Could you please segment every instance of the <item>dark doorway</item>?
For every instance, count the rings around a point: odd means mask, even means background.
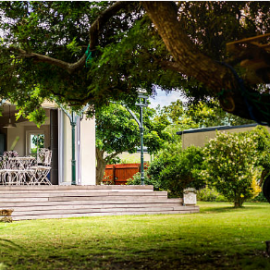
[[[50,147],[52,151],[52,159],[50,176],[50,180],[53,185],[57,185],[59,184],[58,173],[58,110],[56,109],[51,109],[50,112]]]

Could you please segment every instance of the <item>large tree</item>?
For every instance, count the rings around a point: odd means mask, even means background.
[[[100,184],[103,178],[106,165],[112,162],[115,157],[123,152],[135,153],[140,146],[140,132],[138,124],[130,113],[127,108],[119,104],[111,104],[105,108],[97,108],[96,113],[96,183]],[[164,131],[167,125],[169,125],[169,121],[163,121],[155,114],[155,110],[150,108],[145,108],[144,111],[143,123],[144,129],[144,144],[147,148],[150,154],[156,153],[163,145],[165,141],[167,141],[171,138],[170,134]],[[133,113],[139,120],[141,118],[135,110]]]
[[[269,70],[269,57],[267,51],[252,43],[228,46],[235,54],[232,58],[226,58],[226,43],[266,33],[269,28],[269,2],[169,2],[28,2],[10,2],[1,2],[0,7],[2,37],[1,46],[0,95],[17,101],[19,105],[23,105],[26,98],[32,97],[33,103],[23,108],[28,112],[38,108],[37,88],[39,97],[53,98],[76,107],[89,102],[97,105],[104,105],[111,99],[124,99],[132,104],[136,97],[136,88],[141,87],[146,88],[150,93],[153,85],[158,85],[165,89],[170,90],[181,87],[189,97],[199,100],[211,97],[218,98],[224,110],[242,117],[265,120],[265,116],[248,102],[246,96],[256,94],[254,99],[269,100],[268,89],[262,87],[270,81]],[[223,63],[227,59],[232,64],[243,79],[243,83],[238,79],[232,69]],[[261,95],[264,90],[268,95]]]
[[[195,104],[189,103],[185,103],[179,99],[174,101],[169,105],[162,108],[158,107],[157,109],[160,115],[161,115],[170,121],[174,125],[178,127],[178,129],[203,128],[208,127],[229,125],[232,126],[248,124],[252,123],[252,121],[235,116],[226,112],[222,111],[215,100],[210,100],[206,103],[201,101]]]

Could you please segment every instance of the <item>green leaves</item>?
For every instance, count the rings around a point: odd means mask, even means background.
[[[121,153],[125,151],[134,152],[140,145],[140,136],[139,127],[136,121],[130,114],[126,108],[119,104],[109,104],[111,105],[96,110],[96,127],[97,147],[101,150],[105,151],[109,154]],[[144,123],[145,128],[144,133],[144,138],[145,146],[147,146],[150,153],[158,151],[164,143],[164,139],[168,138],[168,134],[162,132],[165,126],[160,130],[159,123],[148,116],[153,115],[153,110],[149,108],[145,108],[144,111],[145,112]],[[140,118],[138,113],[135,113],[138,119]]]
[[[99,151],[106,152],[106,157],[101,157],[97,156],[97,159],[103,158],[106,163],[110,163],[115,156],[123,152],[135,153],[140,145],[140,132],[138,124],[125,107],[119,104],[112,104],[112,103],[105,107],[96,109],[96,147]],[[158,151],[162,147],[169,136],[169,134],[163,132],[166,126],[167,125],[160,125],[160,122],[155,117],[155,111],[147,106],[144,110],[144,146],[146,146],[150,154]],[[137,118],[140,119],[139,113],[135,111],[134,112]]]
[[[204,180],[200,178],[198,172],[202,170],[203,158],[202,149],[198,147],[190,147],[182,151],[180,144],[167,144],[167,146],[156,155],[154,161],[152,161],[148,169],[148,176],[151,181],[155,181],[160,183],[160,188],[169,191],[170,195],[173,196],[182,197],[184,188],[189,187],[201,188],[205,184]]]
[[[74,37],[72,41],[72,43],[71,41],[68,45],[67,43],[67,48],[70,52],[71,50],[72,55],[79,53],[81,51],[81,47],[79,46],[77,41],[75,40],[78,38]]]
[[[217,132],[216,137],[210,141],[204,148],[205,163],[206,171],[200,174],[207,179],[215,188],[229,200],[234,202],[236,207],[241,206],[244,201],[257,195],[254,191],[258,185],[258,175],[260,171],[257,160],[258,158],[258,135],[254,132],[230,133]]]

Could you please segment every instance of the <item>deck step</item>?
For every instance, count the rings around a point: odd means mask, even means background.
[[[172,211],[152,212],[127,212],[105,213],[101,213],[81,214],[73,214],[53,215],[49,215],[35,216],[31,215],[31,216],[18,217],[14,217],[13,220],[16,221],[24,220],[41,219],[51,219],[55,218],[58,219],[62,218],[81,217],[101,216],[105,216],[124,215],[141,215],[160,214],[187,214],[198,213],[199,211],[199,209],[195,210],[181,211]]]
[[[15,192],[13,193],[1,193],[0,191],[0,197],[1,199],[8,198],[16,196],[16,198],[28,198],[30,197],[41,198],[45,197],[49,198],[62,197],[95,197],[122,196],[154,196],[163,196],[167,197],[167,192],[165,191],[102,191],[102,192],[90,190],[91,191],[69,192],[64,191],[60,192],[40,192],[40,191],[20,193]]]
[[[65,209],[63,212],[63,209],[58,209],[38,211],[14,211],[13,213],[13,217],[19,216],[36,215],[34,216],[43,215],[46,211],[46,214],[59,214],[57,215],[66,214],[80,214],[101,213],[105,213],[126,212],[152,212],[173,211],[182,211],[191,210],[195,207],[177,206],[149,207],[145,207],[141,206],[143,207],[129,207],[103,208],[101,207],[81,209]]]
[[[7,186],[0,186],[0,209],[3,208],[15,209],[12,216],[14,220],[35,219],[57,218],[78,217],[91,216],[114,215],[154,214],[168,214],[191,213],[195,213],[199,211],[199,206],[183,206],[183,202],[181,198],[175,199],[167,199],[167,191],[153,191],[153,186]]]
[[[62,185],[58,186],[54,185],[53,186],[43,185],[23,185],[25,186],[20,185],[16,186],[16,185],[12,186],[8,186],[0,185],[0,192],[5,191],[12,191],[12,192],[16,190],[19,191],[27,191],[25,192],[34,191],[44,191],[48,190],[50,191],[54,191],[61,190],[59,191],[67,190],[71,191],[88,190],[100,191],[107,190],[118,190],[122,191],[123,190],[134,190],[132,191],[139,190],[152,190],[153,192],[153,186],[149,185],[140,186],[140,185],[133,186],[129,185],[106,185],[94,186],[96,185],[83,186],[75,185],[77,186],[66,185]]]
[[[164,198],[160,199],[151,198],[153,199],[145,200],[137,200],[133,199],[125,200],[111,200],[113,199],[107,200],[95,200],[77,201],[73,201],[72,204],[68,201],[57,202],[45,201],[35,201],[34,206],[49,206],[56,207],[54,206],[77,205],[103,205],[120,204],[118,205],[125,204],[142,204],[140,203],[147,204],[173,204],[182,205],[182,201],[183,201],[181,198],[177,199],[170,199]],[[24,207],[33,206],[33,203],[33,202],[26,201],[22,201],[18,200],[20,201],[14,201],[0,202],[0,208],[7,207],[5,208],[16,207]]]
[[[97,209],[101,208],[106,209],[110,208],[114,209],[119,208],[144,208],[150,205],[150,206],[157,207],[175,207],[180,206],[180,204],[172,203],[136,203],[122,204],[116,203],[106,204],[100,203],[102,204],[94,204],[72,205],[68,204],[64,205],[49,205],[43,206],[45,205],[37,206],[38,205],[30,206],[16,206],[12,208],[17,214],[17,212],[30,211],[36,211],[57,210],[66,210],[75,209],[79,210],[84,209]]]
[[[174,210],[168,211],[170,210],[155,211],[151,211],[147,210],[143,211],[129,211],[125,212],[121,211],[117,212],[103,212],[87,213],[81,214],[83,213],[73,213],[55,214],[51,214],[33,215],[35,214],[30,215],[18,216],[20,215],[13,216],[13,220],[37,219],[59,218],[80,217],[102,216],[123,215],[139,215],[160,214],[185,214],[198,213],[199,211],[199,207],[191,209],[176,210]]]

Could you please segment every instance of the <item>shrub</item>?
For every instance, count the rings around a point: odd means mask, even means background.
[[[225,133],[217,132],[216,138],[212,139],[204,148],[206,170],[200,174],[208,179],[211,184],[223,195],[230,201],[234,202],[234,207],[241,207],[245,200],[255,197],[260,191],[257,182],[259,178],[260,174],[259,168],[255,166],[257,161],[257,134],[245,132],[239,133]]]
[[[183,189],[187,187],[194,187],[198,189],[205,185],[204,180],[198,176],[203,162],[202,155],[202,148],[192,146],[183,151],[180,144],[172,144],[167,146],[167,148],[162,150],[155,158],[151,163],[148,169],[148,176],[151,182],[156,184],[154,185],[162,190],[167,190],[170,197],[183,197]]]
[[[157,181],[154,179],[150,179],[147,172],[144,172],[144,179],[145,185],[153,185],[155,191],[156,190],[161,190],[161,186],[159,181]],[[134,175],[133,176],[133,177],[128,179],[127,181],[127,185],[141,185],[141,176],[140,172],[139,172]]]
[[[183,189],[189,187],[193,187],[197,189],[201,188],[205,185],[205,181],[200,177],[198,175],[202,168],[203,161],[203,157],[202,148],[193,146],[191,146],[184,150],[183,150],[170,160],[170,162],[162,171],[160,175],[160,179],[163,184],[170,192],[174,196],[183,196]]]
[[[200,201],[223,202],[228,201],[225,197],[218,192],[214,187],[209,187],[208,184],[205,188],[198,190],[197,195],[197,200]]]

